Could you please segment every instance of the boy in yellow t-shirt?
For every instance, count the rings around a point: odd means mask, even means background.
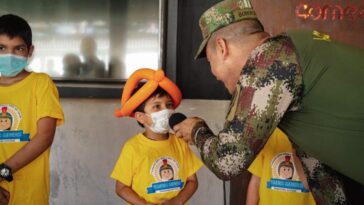
[[[306,187],[308,186],[303,171],[300,161],[295,155],[290,142],[284,132],[283,132],[278,128],[276,128],[261,151],[248,169],[252,174],[251,180],[250,180],[247,193],[247,205],[275,205],[273,204],[282,205],[314,205],[315,203],[313,196]]]
[[[63,113],[59,102],[57,89],[50,78],[45,74],[30,72],[25,70],[29,59],[32,55],[34,48],[32,44],[32,36],[31,29],[27,22],[20,17],[11,14],[0,16],[0,204],[19,205],[45,205],[49,203],[49,193],[50,189],[49,178],[49,161],[50,147],[54,137],[56,126],[63,123]]]
[[[133,73],[126,83],[123,93],[122,100],[122,108],[116,112],[116,116],[120,117],[129,116],[134,117],[141,126],[145,128],[144,132],[138,134],[130,139],[125,143],[111,176],[116,182],[116,191],[118,195],[130,204],[147,204],[180,205],[185,204],[197,189],[198,185],[196,174],[197,170],[202,166],[202,162],[193,153],[186,142],[169,133],[168,119],[181,100],[181,93],[177,86],[165,76],[162,70],[155,71],[150,69],[140,69]],[[144,78],[150,79],[140,89],[133,89],[139,80]]]

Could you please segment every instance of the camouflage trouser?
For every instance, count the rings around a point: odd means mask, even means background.
[[[343,182],[339,174],[335,171],[318,160],[310,156],[302,150],[297,146],[293,144],[296,151],[296,154],[301,160],[305,174],[306,174],[309,186],[314,198],[317,205],[343,205],[348,204],[347,200],[345,195]]]

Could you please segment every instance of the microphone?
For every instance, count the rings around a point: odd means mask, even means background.
[[[169,125],[172,130],[173,130],[173,127],[177,124],[178,124],[183,121],[187,118],[184,114],[180,113],[174,113],[170,116],[169,121]]]

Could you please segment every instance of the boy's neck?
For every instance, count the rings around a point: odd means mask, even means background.
[[[0,86],[9,86],[19,82],[25,78],[31,73],[25,70],[22,71],[16,76],[14,77],[0,77]]]
[[[144,135],[149,139],[157,141],[166,140],[169,138],[169,133],[163,134],[161,134],[155,133],[148,129],[145,129]]]

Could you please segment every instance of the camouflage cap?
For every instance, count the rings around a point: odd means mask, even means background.
[[[207,56],[205,53],[205,48],[209,39],[214,32],[228,25],[242,20],[249,19],[258,19],[254,10],[253,9],[249,0],[226,0],[216,4],[207,10],[203,13],[199,20],[199,25],[201,29],[203,40],[195,56],[195,59]]]

